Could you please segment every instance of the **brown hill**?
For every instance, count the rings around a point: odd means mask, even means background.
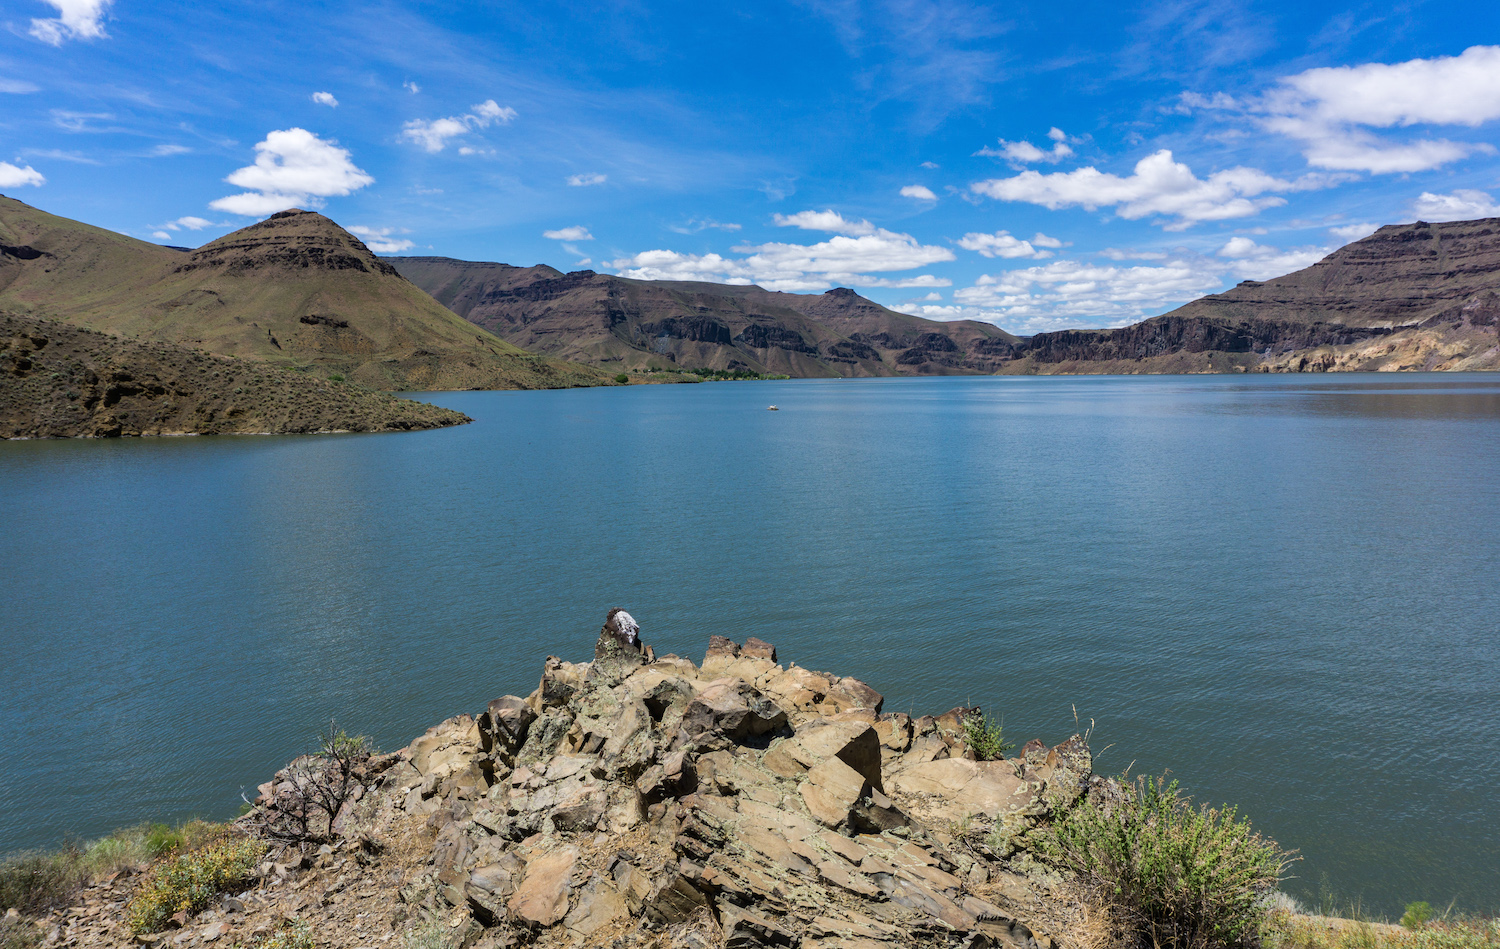
[[[0,438],[239,433],[377,432],[433,428],[471,421],[462,413],[323,378],[291,368],[214,355],[160,341],[127,339],[64,323],[0,314]]]
[[[1500,369],[1500,218],[1475,221],[1384,226],[1370,236],[1339,249],[1311,267],[1267,281],[1246,281],[1226,292],[1203,297],[1156,318],[1116,330],[1069,331],[1039,334],[1014,349],[1016,360],[1003,371],[1082,372],[1201,371],[1236,368],[1276,371],[1331,370]]]
[[[674,368],[744,369],[803,377],[874,376],[994,372],[1019,339],[990,324],[970,321],[941,323],[891,311],[843,287],[818,295],[771,292],[758,287],[670,281],[642,281],[582,271],[565,274],[546,265],[526,268],[434,257],[392,258],[392,262],[402,274],[457,314],[519,346],[548,354],[615,369]]]
[[[322,215],[300,210],[285,211],[184,254],[42,212],[0,196],[0,309],[29,316],[57,319],[111,333],[157,339],[228,355],[323,367],[375,387],[390,389],[530,388],[604,384],[606,377],[595,369],[528,354],[451,314],[369,251],[362,242]]]

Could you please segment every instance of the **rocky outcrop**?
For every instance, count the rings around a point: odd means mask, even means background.
[[[390,853],[393,829],[418,823],[427,834],[406,845],[427,854],[404,878],[391,920],[398,928],[437,923],[461,946],[692,946],[890,949],[913,946],[1047,947],[1064,920],[1026,850],[1027,831],[1096,786],[1087,744],[1077,736],[1053,749],[1034,741],[1016,759],[978,761],[963,739],[966,708],[919,718],[882,712],[882,695],[859,680],[780,663],[774,646],[753,638],[742,644],[714,635],[701,665],[674,655],[656,656],[629,612],[611,609],[589,663],[548,659],[531,695],[498,697],[477,715],[460,715],[433,728],[399,753],[365,765],[368,786],[336,820],[343,842],[322,849],[328,866],[345,853]],[[265,826],[278,807],[279,776],[264,786],[246,826]],[[269,860],[268,879],[282,867],[303,858]]]
[[[165,343],[127,339],[62,323],[0,314],[0,438],[109,437],[134,435],[404,431],[462,424],[471,420],[461,413],[282,367],[212,355]]]

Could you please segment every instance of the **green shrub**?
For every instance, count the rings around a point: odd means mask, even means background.
[[[1433,917],[1433,910],[1430,904],[1424,901],[1418,901],[1407,904],[1400,922],[1403,927],[1414,930],[1419,928]]]
[[[185,839],[182,833],[163,823],[157,823],[149,826],[146,832],[144,844],[147,854],[152,858],[159,857],[171,851],[181,849],[185,843]]]
[[[975,752],[976,758],[981,761],[1001,760],[1006,753],[1014,748],[1014,743],[1004,740],[1002,723],[992,721],[977,709],[973,709],[963,718],[963,737],[968,747]]]
[[[614,377],[614,381],[618,384],[627,384],[629,381],[629,376],[625,373],[619,373]]]
[[[69,847],[57,853],[47,854],[32,852],[12,857],[0,866],[0,910],[15,908],[22,913],[35,915],[70,904],[74,894],[88,877],[81,851],[76,847]]]
[[[345,376],[340,373],[333,373],[328,376],[330,381],[337,383],[341,383],[345,381]]]
[[[36,925],[28,920],[20,918],[0,918],[0,949],[34,949],[42,945],[43,935]]]
[[[1158,778],[1121,786],[1117,799],[1100,804],[1090,797],[1039,835],[1038,846],[1044,856],[1074,873],[1091,897],[1109,909],[1126,931],[1120,935],[1128,941],[1162,949],[1197,949],[1258,944],[1267,916],[1267,899],[1293,855],[1252,831],[1248,822],[1238,819],[1236,810],[1193,806],[1180,794],[1177,782]]]
[[[204,908],[216,897],[246,882],[267,848],[262,842],[244,838],[225,840],[170,858],[154,867],[127,908],[127,920],[132,931],[137,934],[160,931],[175,913],[186,911],[192,913]]]

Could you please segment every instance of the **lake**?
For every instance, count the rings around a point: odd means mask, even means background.
[[[886,695],[886,711],[934,712],[973,703],[1002,718],[1009,737],[1057,742],[1092,722],[1098,772],[1172,775],[1199,801],[1235,803],[1261,830],[1303,854],[1284,889],[1315,904],[1321,891],[1389,915],[1411,900],[1496,912],[1500,894],[1500,377],[1481,374],[1417,375],[967,378],[729,383],[558,391],[441,393],[423,397],[474,416],[473,425],[415,434],[0,442],[0,853],[91,837],[140,820],[227,815],[333,718],[391,748],[500,694],[532,691],[548,654],[585,661],[609,607],[628,607],[655,648],[700,660],[710,634],[775,642],[783,661],[861,678]]]

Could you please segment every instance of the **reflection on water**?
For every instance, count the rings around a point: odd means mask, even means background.
[[[607,608],[628,606],[657,650],[699,657],[710,633],[775,641],[785,660],[862,677],[886,694],[888,710],[936,711],[977,702],[1004,716],[1008,732],[1055,741],[1093,718],[1101,771],[1168,769],[1203,800],[1238,802],[1260,827],[1305,854],[1289,890],[1312,890],[1325,872],[1338,890],[1386,912],[1413,898],[1500,909],[1495,810],[1500,804],[1500,649],[1495,632],[1500,541],[1500,378],[1368,375],[943,379],[727,384],[529,393],[449,393],[431,397],[479,420],[462,428],[413,434],[0,443],[0,735],[0,852],[152,818],[233,813],[240,795],[305,747],[330,716],[395,748],[431,724],[506,692],[529,693],[548,654],[585,659]]]

